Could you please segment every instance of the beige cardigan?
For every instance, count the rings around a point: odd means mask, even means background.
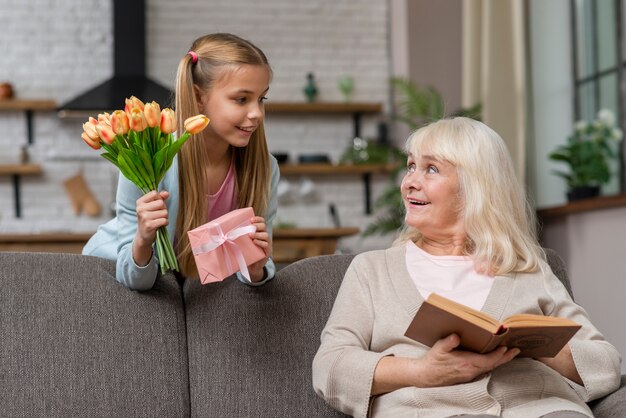
[[[316,392],[334,408],[355,417],[445,417],[458,414],[491,414],[506,417],[535,417],[559,410],[570,410],[593,416],[586,402],[606,395],[619,387],[621,359],[616,349],[608,343],[591,323],[585,311],[571,300],[565,288],[546,264],[542,264],[543,273],[497,276],[482,310],[500,320],[514,313],[529,313],[568,317],[583,325],[570,343],[573,359],[585,386],[574,383],[539,361],[531,359],[515,359],[478,380],[448,387],[426,388],[408,387],[369,399],[374,371],[379,360],[385,356],[422,357],[429,348],[404,336],[405,330],[423,301],[408,273],[405,260],[405,245],[385,250],[368,252],[356,256],[346,273],[329,319],[322,333],[321,344],[313,362],[313,385]]]

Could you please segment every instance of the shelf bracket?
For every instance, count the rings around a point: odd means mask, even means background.
[[[24,112],[26,113],[26,121],[28,145],[32,145],[34,142],[33,121],[33,111],[32,109],[28,109]]]
[[[364,198],[365,214],[369,215],[372,213],[371,192],[371,173],[364,173],[362,177],[363,178],[364,188]]]
[[[354,112],[353,115],[353,138],[360,137],[361,132],[360,131],[362,114],[359,112]]]
[[[21,216],[21,212],[20,189],[20,175],[15,173],[12,177],[14,193],[15,212],[15,216],[18,218],[22,217]]]

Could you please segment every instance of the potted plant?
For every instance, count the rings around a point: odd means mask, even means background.
[[[622,138],[622,131],[615,126],[615,117],[612,111],[603,109],[598,112],[596,120],[590,123],[585,121],[576,122],[573,133],[568,137],[566,144],[558,146],[548,157],[552,160],[568,164],[569,171],[554,170],[553,173],[565,179],[568,188],[567,195],[569,201],[598,196],[600,192],[601,185],[608,183],[613,175],[610,164],[611,160],[615,158],[617,142]]]

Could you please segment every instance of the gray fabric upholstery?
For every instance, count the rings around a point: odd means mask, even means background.
[[[273,282],[258,288],[243,285],[233,278],[221,283],[202,286],[197,282],[186,282],[183,293],[173,276],[160,277],[151,292],[133,292],[114,281],[115,262],[81,255],[30,253],[0,253],[0,416],[23,417],[342,417],[314,394],[311,381],[311,363],[345,271],[353,255],[322,256],[299,261],[280,270]],[[590,404],[598,418],[626,417],[626,382],[623,377],[621,390]],[[553,251],[546,252],[556,274],[569,286],[564,265]]]
[[[180,287],[172,276],[158,280],[154,289],[144,293],[133,292],[114,281],[115,263],[104,259],[68,254],[0,253],[0,415],[12,417],[181,417],[189,414],[188,375],[184,317]]]
[[[329,315],[340,283],[352,256],[323,256],[296,262],[279,271],[273,281],[261,287],[244,286],[232,278],[220,283],[202,286],[197,282],[186,282],[184,290],[186,308],[190,377],[191,407],[193,417],[326,417],[345,416],[328,407],[312,390],[311,364],[318,347],[321,331]]]

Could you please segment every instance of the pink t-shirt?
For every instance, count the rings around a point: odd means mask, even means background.
[[[409,240],[406,244],[406,264],[409,274],[421,295],[425,300],[432,292],[478,310],[483,307],[494,281],[493,277],[478,273],[474,269],[474,264],[470,257],[464,256],[433,256],[420,248],[414,243]]]
[[[213,220],[237,208],[236,193],[236,186],[234,166],[234,160],[232,160],[227,174],[223,183],[218,191],[212,195],[207,195],[207,206],[208,208],[207,221]]]

